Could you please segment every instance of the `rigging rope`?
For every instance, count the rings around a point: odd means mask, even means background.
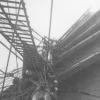
[[[50,14],[49,27],[48,42],[47,49],[47,62],[49,61],[48,57],[49,59],[48,55],[49,57],[49,52],[50,46],[49,48],[50,43],[50,39],[51,29],[52,19],[53,7],[53,0],[51,0],[51,3]],[[44,81],[47,83],[47,78],[46,75],[47,77],[46,73],[47,74],[46,70],[47,72],[47,67],[49,67],[44,65]],[[47,85],[48,85],[49,84],[47,84]]]
[[[47,60],[48,62],[49,51],[50,45],[49,47],[50,43],[49,41],[50,41],[51,29],[52,19],[53,7],[53,0],[51,0],[51,4],[50,13],[50,19],[49,24],[49,28],[48,41],[48,45],[47,56]]]
[[[12,49],[12,45],[10,45],[9,53],[8,56],[7,63],[5,71],[4,78],[1,91],[1,95],[2,97],[2,93],[4,89],[5,85],[6,75],[8,70],[9,60],[10,62],[10,57]],[[14,38],[14,33],[12,36],[12,42]],[[9,6],[8,8],[8,12],[10,13]],[[8,5],[8,0],[7,2],[7,7]],[[7,17],[10,18],[10,15]]]
[[[6,77],[8,69],[8,67],[10,59],[12,49],[12,45],[11,43],[8,56],[7,63],[6,67],[5,72],[3,83],[1,91],[1,95],[2,97],[2,93],[4,89]],[[13,43],[15,33],[12,34],[12,40],[11,38],[12,42]],[[15,28],[17,23],[18,18],[18,14],[16,17],[16,23],[14,28]],[[3,8],[2,9],[3,11]],[[9,17],[10,17],[10,16],[9,15]]]
[[[18,20],[18,16],[19,14],[22,1],[22,0],[20,2],[18,12],[16,8],[16,13],[17,14],[15,24],[15,30],[17,25]],[[18,62],[17,55],[17,51],[15,49],[16,59],[16,66],[18,70]],[[17,36],[15,40],[17,43]],[[15,6],[17,7],[17,5],[15,2]],[[19,73],[18,71],[17,76]],[[14,1],[16,2],[16,0]],[[17,46],[16,45],[16,47],[17,47]]]
[[[7,1],[8,10],[9,16],[8,16],[10,19],[10,12],[8,0]]]
[[[10,48],[8,56],[6,68],[4,78],[2,87],[1,94],[1,96],[4,88],[6,76],[8,70],[8,66],[9,64],[10,58],[12,47],[12,45],[10,45]],[[14,36],[14,35],[13,33],[12,40],[13,42]]]
[[[51,29],[52,19],[53,7],[53,0],[51,0],[51,6],[50,15],[49,28],[49,33],[48,38],[50,41]]]

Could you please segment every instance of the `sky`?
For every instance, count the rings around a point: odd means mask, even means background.
[[[94,11],[100,7],[100,0],[53,0],[53,12],[52,16],[51,33],[51,38],[55,39],[59,39],[78,19],[88,8],[92,8],[93,12]],[[49,24],[50,14],[51,0],[24,0],[26,4],[27,11],[29,18],[31,26],[33,29],[43,36],[48,36],[49,30]],[[6,63],[7,61],[8,54],[8,50],[6,50],[0,43],[0,69],[5,70]],[[16,66],[15,59],[14,55],[12,55],[10,60],[9,67],[9,71],[15,68]],[[22,67],[22,65],[20,61],[19,62],[19,67]],[[5,41],[2,37],[0,39],[6,43],[6,39]]]
[[[95,7],[92,9],[95,9],[99,7],[100,5],[100,0],[53,0],[53,12],[52,17],[51,34],[51,38],[59,39],[70,27],[88,8],[93,7]],[[49,26],[50,12],[51,0],[25,0],[26,4],[27,10],[31,24],[31,27],[35,29],[36,31],[42,35],[44,35],[48,36],[49,30]]]

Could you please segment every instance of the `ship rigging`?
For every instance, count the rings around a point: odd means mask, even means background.
[[[4,72],[1,68],[0,71],[0,100],[68,100],[95,100],[93,99],[99,100],[100,98],[100,91],[96,91],[98,90],[96,89],[100,87],[100,66],[99,68],[100,62],[100,10],[97,11],[93,13],[89,8],[75,23],[69,29],[59,40],[55,40],[51,38],[52,12],[53,14],[53,0],[51,0],[51,4],[49,24],[49,32],[47,38],[46,36],[42,36],[32,28],[31,28],[29,19],[28,18],[27,12],[24,0],[0,0],[0,36],[1,36],[7,41],[5,42],[10,43],[9,48],[4,42],[0,41],[0,44],[8,50],[9,50],[7,57],[6,68]],[[16,68],[13,70],[9,72],[9,63],[11,56],[12,53],[16,58]],[[23,64],[23,66],[19,68],[18,64],[18,60],[20,60]],[[41,39],[39,39],[33,34],[35,34]]]

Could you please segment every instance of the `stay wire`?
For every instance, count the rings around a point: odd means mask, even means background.
[[[9,7],[8,8],[9,17],[8,15],[9,19],[10,17],[10,11]],[[9,5],[9,4],[8,0],[7,1],[7,6],[10,6]]]
[[[51,0],[51,3],[50,14],[49,27],[48,42],[47,51],[47,63],[49,59],[48,58],[49,54],[49,50],[50,46],[49,47],[50,43],[49,41],[50,41],[51,30],[52,20],[53,7],[53,0]],[[46,78],[47,71],[46,73],[47,69],[47,67],[49,67],[44,65],[44,80],[47,84],[47,76]]]
[[[9,53],[8,56],[7,63],[5,71],[4,78],[1,91],[1,95],[2,97],[2,93],[4,89],[6,79],[6,75],[8,70],[8,67],[10,59],[12,49],[12,45],[10,45]],[[13,42],[14,36],[14,35],[13,33],[12,40]],[[9,4],[7,0],[7,6],[9,6]],[[8,8],[8,12],[10,13],[9,7]],[[10,18],[10,14],[9,17],[7,18]]]
[[[23,1],[23,0],[20,1],[18,12],[16,8],[16,13],[17,14],[15,24],[15,30],[18,22],[18,17],[20,12],[20,8]],[[16,60],[17,68],[18,70],[18,60],[17,55],[17,51],[15,50],[16,56]],[[17,5],[15,2],[15,6],[17,7]],[[17,41],[17,36],[16,38],[16,43]],[[14,1],[16,2],[16,0]],[[17,47],[17,46],[16,45],[16,47]],[[18,72],[18,74],[19,74],[19,73]]]
[[[50,39],[51,31],[52,18],[53,8],[53,0],[51,0],[51,6],[50,11],[50,15],[49,28],[49,32],[48,39]]]
[[[5,85],[6,76],[8,69],[8,67],[10,59],[12,47],[12,45],[10,45],[9,53],[8,56],[6,68],[4,78],[2,87],[1,92],[1,96]],[[14,36],[14,35],[13,33],[12,40],[13,42]]]
[[[1,95],[2,97],[2,93],[4,89],[6,79],[6,75],[8,70],[8,67],[10,59],[12,47],[12,45],[10,45],[9,53],[8,56],[7,63],[6,67],[5,72],[3,83],[1,91]],[[13,32],[12,36],[12,40],[11,38],[13,44],[14,36],[15,34]],[[16,25],[17,23],[18,15],[16,18]],[[9,17],[10,19],[10,16]],[[16,27],[16,26],[15,25],[15,27]]]
[[[49,40],[50,42],[51,30],[52,19],[53,7],[53,0],[51,0],[51,3],[50,14],[49,26],[49,30],[48,39],[48,46],[47,55],[47,59],[48,61],[49,51],[50,45],[49,47],[50,43]]]
[[[17,55],[17,51],[15,49],[16,59],[16,66],[18,70],[18,62]],[[18,17],[16,16],[15,28],[16,30],[16,28]],[[17,8],[16,10],[16,14],[19,13],[19,8],[17,12]],[[15,42],[17,42],[17,38],[16,36]],[[17,5],[15,2],[15,7],[17,7]],[[17,77],[19,73],[18,71],[17,75]],[[20,5],[19,3],[19,7],[20,9]],[[14,1],[16,2],[16,0]],[[16,45],[15,47],[17,47]]]

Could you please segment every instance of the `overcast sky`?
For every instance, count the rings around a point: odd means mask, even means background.
[[[51,31],[51,37],[55,39],[57,39],[61,37],[68,29],[71,25],[75,23],[75,22],[88,8],[93,7],[93,11],[95,11],[95,9],[100,7],[100,0],[52,0],[54,1],[53,8],[52,24]],[[49,26],[50,12],[51,0],[25,0],[26,4],[27,11],[31,25],[32,29],[33,28],[39,33],[43,36],[48,36],[49,30]],[[8,55],[8,51],[0,45],[0,69],[3,69],[4,71],[6,64]],[[13,58],[10,60],[9,69],[11,70],[16,67],[15,58],[12,54],[11,58]]]
[[[85,12],[88,8],[93,7],[96,9],[98,7],[100,7],[100,0],[52,0],[54,1],[53,8],[52,24],[51,33],[51,37],[55,38],[57,39],[61,37],[75,21]],[[31,27],[33,28],[38,32],[43,35],[48,35],[49,28],[49,24],[50,12],[51,0],[25,0],[28,14],[29,16],[29,18],[31,22]]]

